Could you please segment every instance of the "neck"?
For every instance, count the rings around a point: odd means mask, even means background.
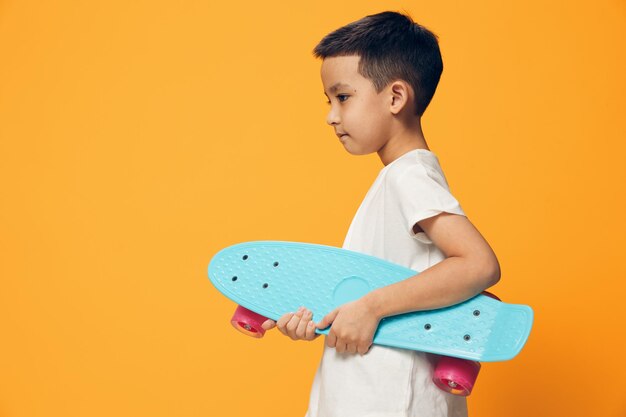
[[[429,150],[428,146],[424,137],[421,126],[421,118],[416,118],[412,123],[408,124],[404,123],[390,136],[390,138],[377,152],[383,164],[386,166],[393,161],[407,152],[416,149],[424,149]]]

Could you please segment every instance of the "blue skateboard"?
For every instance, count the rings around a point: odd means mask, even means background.
[[[377,288],[389,285],[418,274],[413,270],[370,255],[326,245],[281,241],[253,241],[236,244],[225,248],[214,255],[208,267],[209,279],[222,294],[240,304],[231,322],[239,330],[251,336],[262,337],[265,331],[260,325],[268,318],[276,321],[284,314],[304,305],[313,312],[313,321],[317,322],[338,306],[357,299]],[[373,339],[374,344],[426,352],[442,356],[436,368],[434,380],[439,387],[453,394],[468,396],[481,366],[478,362],[502,361],[511,359],[519,353],[528,339],[533,320],[533,311],[529,306],[504,303],[487,293],[478,295],[459,304],[437,310],[419,311],[386,317],[381,320]],[[319,334],[328,334],[330,328],[315,330]]]

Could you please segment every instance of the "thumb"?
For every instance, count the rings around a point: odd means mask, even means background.
[[[316,327],[319,329],[323,329],[329,326],[335,319],[338,313],[339,309],[335,309],[325,316],[321,321],[317,323]]]

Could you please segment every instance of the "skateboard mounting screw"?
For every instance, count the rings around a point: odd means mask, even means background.
[[[432,326],[429,324],[427,324],[423,327],[427,330],[430,330]]]
[[[479,310],[475,310],[473,313],[474,316],[478,316],[480,315],[480,311]]]
[[[269,285],[266,283],[264,283],[263,286],[263,288],[268,288]]]
[[[243,257],[243,261],[244,260],[248,259],[248,255],[244,255]]]
[[[275,267],[279,265],[279,263],[278,262],[274,262],[273,265]]]
[[[232,279],[232,281],[237,281],[238,277],[237,276],[233,276]]]
[[[465,334],[467,335],[464,336],[464,340],[466,341],[469,341],[471,339],[470,335]]]

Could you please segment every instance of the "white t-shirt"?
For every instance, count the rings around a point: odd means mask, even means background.
[[[432,382],[433,356],[426,353],[372,344],[367,354],[338,353],[324,344],[323,355],[312,385],[309,406],[306,417],[467,417],[466,397],[454,396],[441,390]],[[353,218],[342,248],[376,256],[420,272],[446,258],[423,231],[414,235],[412,228],[416,222],[443,212],[465,215],[457,200],[452,196],[436,155],[426,149],[413,149],[382,168]]]

